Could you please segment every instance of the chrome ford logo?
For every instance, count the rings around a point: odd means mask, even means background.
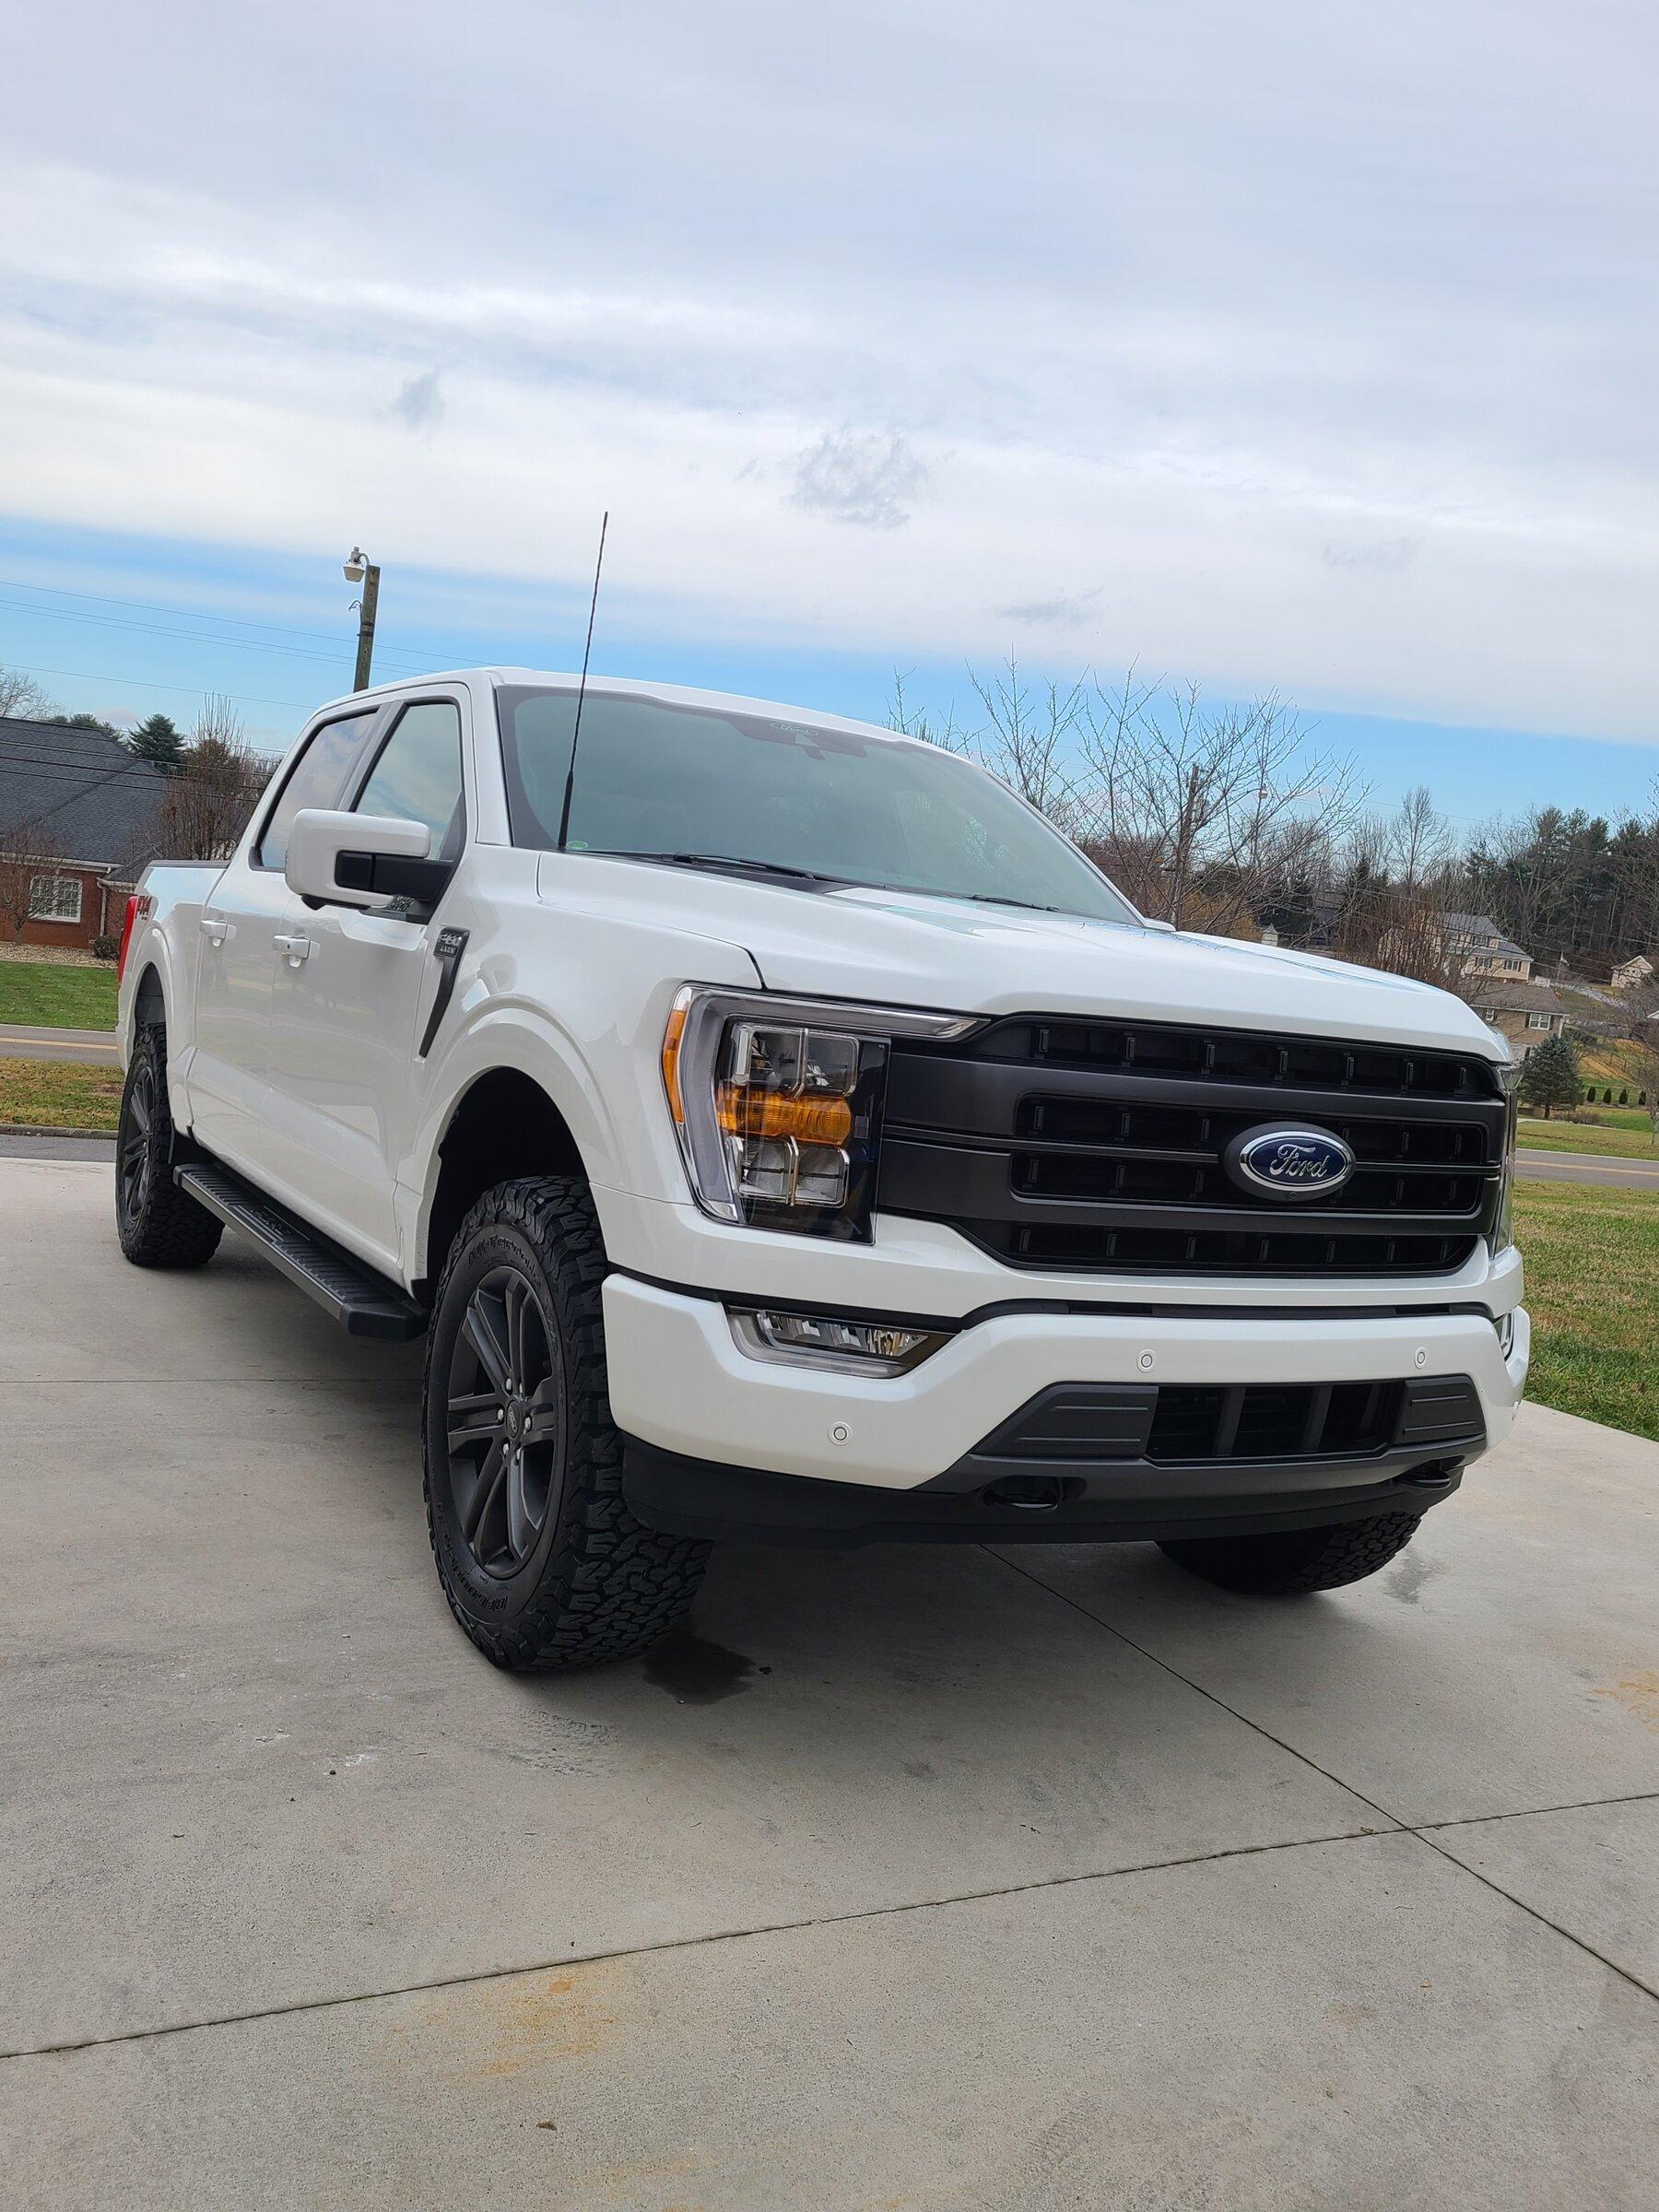
[[[1356,1160],[1350,1147],[1329,1131],[1268,1124],[1245,1131],[1228,1146],[1222,1157],[1228,1172],[1241,1188],[1289,1201],[1316,1199],[1341,1188],[1354,1173]]]

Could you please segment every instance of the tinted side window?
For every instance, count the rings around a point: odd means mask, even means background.
[[[285,864],[288,833],[295,813],[305,808],[333,808],[338,805],[359,748],[379,709],[324,724],[312,736],[290,771],[253,854],[253,865],[279,870]]]
[[[429,701],[412,704],[403,712],[356,801],[354,812],[422,822],[432,832],[431,858],[449,861],[459,857],[464,833],[460,716],[452,702]]]

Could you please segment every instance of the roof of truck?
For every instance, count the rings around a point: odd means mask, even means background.
[[[794,702],[782,702],[707,689],[589,673],[585,688],[588,696],[644,698],[708,712],[735,711],[767,720],[801,722],[900,743],[909,742],[902,732]],[[579,673],[510,666],[482,665],[430,672],[426,676],[400,677],[329,702],[330,707],[396,696],[434,684],[461,683],[496,687],[531,687],[575,692],[582,683]]]

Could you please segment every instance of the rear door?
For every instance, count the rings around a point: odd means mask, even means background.
[[[268,1115],[276,1187],[319,1227],[391,1272],[396,1269],[395,1186],[397,1165],[409,1140],[414,1109],[413,1068],[418,1013],[437,984],[433,946],[444,919],[442,900],[431,914],[411,907],[369,912],[335,903],[313,908],[295,900],[283,928],[294,946],[277,968],[270,1034]],[[431,832],[431,857],[458,863],[465,837],[464,693],[435,692],[397,702],[359,762],[347,804],[354,812],[422,822]]]
[[[336,806],[381,716],[379,706],[324,720],[303,740],[274,796],[262,801],[263,817],[218,880],[199,916],[202,942],[194,1006],[194,1047],[188,1073],[194,1134],[215,1154],[263,1182],[272,1165],[267,1109],[269,1030],[274,983],[281,954],[275,939],[283,933],[292,900],[283,875],[288,825],[300,807]]]

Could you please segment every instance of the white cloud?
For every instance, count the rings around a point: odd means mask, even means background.
[[[462,40],[436,0],[252,12],[175,0],[165,41],[142,14],[99,0],[64,18],[32,13],[11,34],[7,147],[0,159],[0,413],[9,435],[1,507],[50,519],[328,552],[359,535],[385,560],[576,583],[588,573],[598,511],[613,510],[612,577],[688,630],[816,639],[894,654],[1000,651],[1012,622],[1076,657],[1169,668],[1339,706],[1652,739],[1651,611],[1659,594],[1659,442],[1649,392],[1659,308],[1630,274],[1653,257],[1659,159],[1647,110],[1659,25],[1650,11],[1404,0],[1384,18],[1305,0],[1112,8],[1036,0],[1018,17],[934,0],[836,0],[826,18],[732,0],[679,12],[639,0],[479,0]]]

